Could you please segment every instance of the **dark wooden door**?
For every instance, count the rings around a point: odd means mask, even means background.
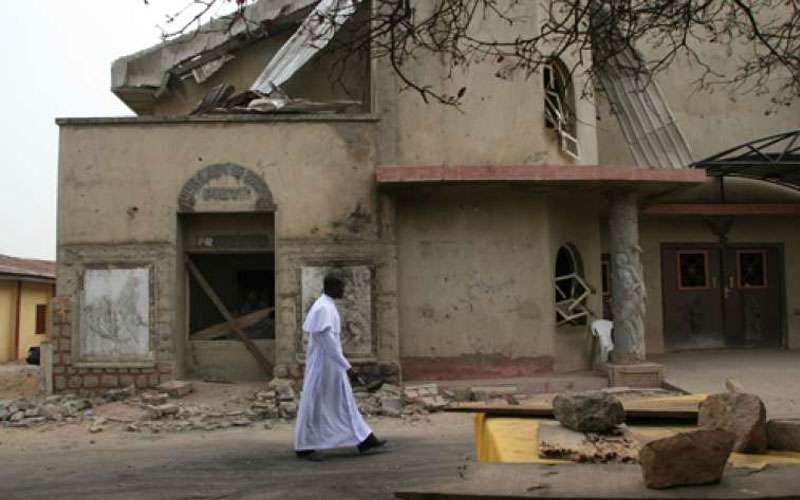
[[[723,300],[721,290],[721,254],[719,246],[712,244],[700,245],[663,245],[662,250],[662,285],[664,324],[664,340],[668,350],[712,348],[725,347],[723,315]]]
[[[781,270],[780,253],[777,247],[757,246],[726,248],[724,265],[725,283],[723,289],[726,338],[728,345],[739,347],[777,347],[782,344],[781,303]]]

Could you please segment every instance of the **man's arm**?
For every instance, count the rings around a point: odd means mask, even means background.
[[[313,333],[314,337],[314,342],[319,345],[326,356],[331,359],[334,363],[345,371],[350,370],[351,366],[338,347],[332,332],[332,327],[328,327],[319,332]]]

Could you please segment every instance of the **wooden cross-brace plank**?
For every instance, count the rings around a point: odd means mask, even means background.
[[[224,304],[189,257],[186,257],[185,262],[188,270],[198,283],[201,288],[206,294],[224,318],[232,331],[236,334],[263,369],[267,377],[272,376],[272,367],[263,354],[239,326]]]

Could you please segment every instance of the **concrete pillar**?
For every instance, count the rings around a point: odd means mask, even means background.
[[[637,194],[630,192],[614,192],[609,197],[609,241],[611,262],[612,306],[614,321],[614,337],[615,347],[611,354],[612,362],[616,364],[636,364],[645,361],[645,339],[644,324],[646,292],[641,263],[641,249],[639,245],[638,205]]]

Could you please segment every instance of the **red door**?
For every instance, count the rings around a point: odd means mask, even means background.
[[[759,245],[723,246],[716,244],[667,244],[662,247],[662,285],[665,346],[669,350],[733,347],[778,347],[782,345],[782,294],[781,253],[777,247]]]
[[[720,274],[721,270],[720,251],[717,245],[705,244],[688,246],[682,245],[665,245],[662,249],[662,285],[664,320],[664,337],[667,350],[696,349],[725,347],[722,294],[720,288]]]
[[[776,247],[748,247],[727,248],[725,252],[725,287],[723,293],[725,309],[726,340],[729,345],[741,347],[779,347],[782,343],[781,304],[781,276],[779,263],[780,253]]]

